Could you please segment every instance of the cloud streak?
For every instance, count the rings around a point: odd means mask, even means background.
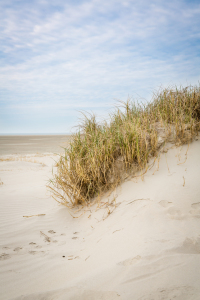
[[[64,111],[85,108],[108,109],[112,104],[114,98],[125,100],[128,95],[138,95],[149,98],[153,89],[161,85],[197,83],[199,79],[199,72],[197,67],[200,63],[200,36],[199,32],[200,24],[200,4],[183,1],[170,1],[166,3],[162,1],[106,1],[102,0],[80,1],[57,1],[55,5],[50,5],[48,1],[0,1],[0,82],[1,110],[12,113],[26,110],[26,114],[31,114],[31,110],[37,110],[42,116],[45,106],[50,111],[55,113],[55,119]]]

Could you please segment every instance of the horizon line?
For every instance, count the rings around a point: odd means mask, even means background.
[[[70,135],[74,133],[69,133],[69,132],[67,133],[0,133],[0,136],[5,136],[10,135],[8,136],[17,135],[25,135],[23,136],[28,135]]]

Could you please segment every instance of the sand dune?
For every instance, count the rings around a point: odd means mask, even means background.
[[[200,300],[200,154],[200,139],[187,146],[180,148],[173,148],[161,154],[158,168],[158,161],[145,175],[143,179],[139,177],[128,180],[112,194],[100,200],[105,202],[116,196],[116,208],[110,215],[107,209],[100,209],[95,212],[96,206],[92,207],[79,218],[74,218],[68,213],[67,209],[54,201],[46,188],[46,183],[52,176],[52,166],[57,157],[53,156],[30,155],[25,157],[20,155],[6,156],[1,156],[0,167],[0,199],[0,299],[5,300],[57,300],[94,299],[113,300],[118,299],[133,300]]]

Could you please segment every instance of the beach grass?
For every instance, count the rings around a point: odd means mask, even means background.
[[[174,87],[161,90],[155,94],[150,102],[146,103],[137,103],[129,100],[120,103],[124,108],[117,108],[111,116],[109,120],[99,124],[96,120],[95,115],[87,115],[85,114],[78,132],[72,136],[69,148],[65,148],[65,155],[61,156],[57,164],[57,172],[49,184],[51,190],[55,199],[59,202],[70,208],[88,205],[95,197],[100,196],[105,192],[121,183],[126,176],[145,168],[150,158],[156,157],[160,149],[166,142],[170,142],[176,145],[180,145],[192,142],[197,135],[200,129],[200,86],[190,86],[185,88],[181,88]]]

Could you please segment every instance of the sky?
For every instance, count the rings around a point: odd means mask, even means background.
[[[138,101],[142,99],[150,100],[152,96],[160,87],[198,85],[200,78],[200,1],[164,0],[68,0],[0,0],[0,134],[39,133],[69,133],[78,130],[76,126],[80,123],[81,111],[95,113],[101,119],[106,118],[112,111],[118,100],[126,101],[128,97]]]

